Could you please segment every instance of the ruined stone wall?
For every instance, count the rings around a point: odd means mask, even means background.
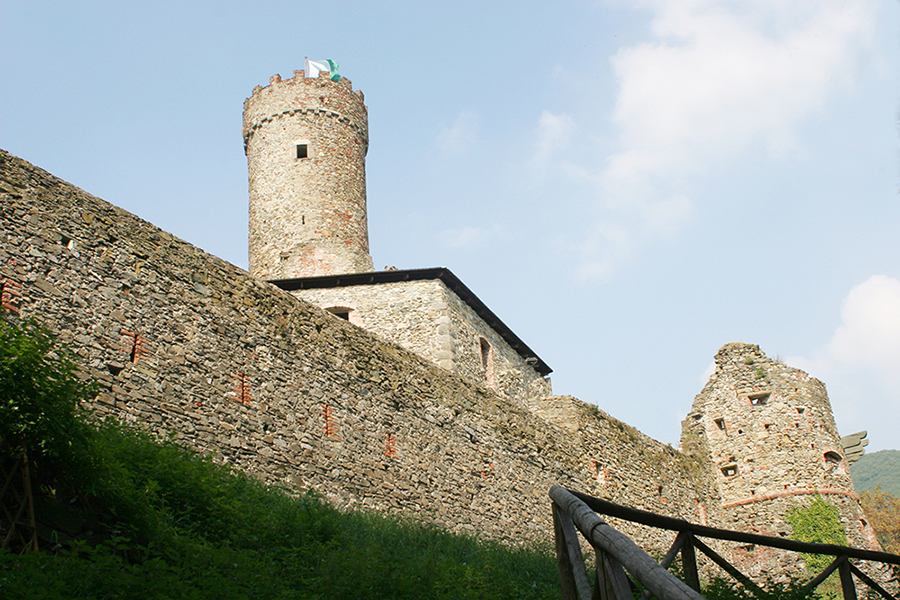
[[[348,78],[334,83],[322,72],[318,78],[305,79],[303,71],[296,71],[293,78],[283,81],[276,74],[267,88],[258,86],[244,104],[244,143],[249,172],[249,260],[251,274],[265,280],[370,271],[374,268],[369,253],[366,205],[365,160],[368,144],[367,112],[361,91],[354,91]],[[305,145],[307,156],[298,158],[298,145]]]
[[[721,527],[789,537],[793,532],[784,517],[793,507],[805,505],[813,494],[819,494],[838,507],[851,545],[873,549],[874,535],[867,524],[854,489],[824,385],[806,373],[765,356],[758,346],[746,344],[727,344],[716,355],[716,370],[694,402],[692,410],[683,424],[683,446],[692,448],[706,467],[706,476],[716,487],[721,498]],[[742,554],[738,548],[732,558],[752,574],[762,575],[772,568],[771,561],[796,561],[796,556],[786,558],[773,551]]]
[[[482,318],[439,279],[297,290],[291,293],[323,308],[334,307],[350,308],[350,322],[404,347],[450,371],[459,374],[475,384],[484,385],[507,397],[526,398],[543,398],[551,395],[550,381],[542,377],[498,334]],[[487,369],[482,367],[481,342],[482,337],[491,346]]]
[[[688,459],[678,450],[654,440],[632,427],[610,416],[599,408],[570,396],[558,396],[550,398],[530,400],[528,405],[534,413],[560,428],[580,456],[577,474],[579,490],[591,495],[656,513],[674,516],[705,525],[715,526],[720,516],[719,503],[716,491],[702,475],[702,465],[695,460]],[[674,536],[670,533],[604,517],[621,531],[638,539],[652,538],[657,549],[672,541]]]
[[[593,479],[587,460],[604,460],[618,486],[612,498],[626,504],[661,506],[664,513],[691,517],[696,509],[692,481],[675,482],[681,470],[674,452],[578,402],[580,439],[533,412],[527,406],[501,397],[292,296],[201,250],[0,150],[0,278],[21,284],[21,296],[12,299],[23,317],[38,317],[76,350],[84,369],[103,389],[91,406],[99,416],[111,416],[175,436],[180,443],[212,454],[271,483],[295,489],[313,488],[339,506],[408,513],[450,529],[514,541],[547,540],[552,530],[547,492],[552,483],[579,488]],[[664,481],[667,504],[647,498],[643,479]],[[649,533],[637,540],[660,552],[671,538]]]

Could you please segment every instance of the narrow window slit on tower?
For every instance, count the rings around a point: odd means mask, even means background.
[[[480,338],[481,361],[483,370],[487,372],[489,365],[489,361],[491,350],[491,346],[489,342],[484,338]]]
[[[296,144],[296,158],[299,159],[308,158],[308,144],[304,143],[299,143],[301,144]]]
[[[726,428],[724,418],[718,418],[714,420],[714,422],[718,428],[720,430],[724,431]]]
[[[725,465],[721,467],[721,471],[725,477],[730,477],[737,475],[737,464],[728,464],[730,465]]]

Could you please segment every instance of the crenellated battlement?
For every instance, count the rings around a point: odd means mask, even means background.
[[[279,118],[308,115],[332,117],[353,130],[367,151],[368,145],[367,110],[364,102],[364,93],[360,90],[353,90],[351,80],[345,77],[336,82],[331,80],[325,72],[320,72],[317,78],[307,78],[304,70],[295,70],[292,78],[284,79],[278,74],[272,75],[268,86],[256,85],[250,97],[244,101],[243,137],[245,154],[251,139],[259,128]]]
[[[333,84],[342,86],[352,90],[352,83],[349,78],[343,77],[338,81],[332,81],[327,72],[320,72],[317,77],[306,77],[305,70],[294,70],[292,77],[285,80],[280,74],[275,74],[270,77],[269,86],[263,86],[259,85],[255,86],[252,93],[256,94],[258,91],[280,83],[298,83],[315,82],[321,80],[325,80]],[[360,89],[353,92],[358,95],[363,100],[363,93]]]

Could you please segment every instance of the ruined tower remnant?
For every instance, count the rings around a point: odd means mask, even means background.
[[[806,373],[769,358],[756,345],[733,343],[724,346],[715,357],[715,372],[694,402],[692,410],[683,424],[682,446],[685,451],[696,453],[707,466],[707,474],[721,498],[721,527],[790,537],[792,530],[785,517],[793,508],[806,505],[815,494],[838,506],[851,546],[878,549],[873,532],[864,517],[853,484],[824,384]],[[761,550],[744,555],[730,557],[749,574],[771,572],[779,567]]]
[[[244,104],[243,134],[249,172],[249,269],[252,276],[267,280],[366,272],[373,270],[368,241],[366,206],[365,161],[368,145],[367,111],[362,92],[353,90],[349,80],[332,81],[324,71],[318,78],[307,78],[300,69],[288,81],[275,74],[267,87],[257,86]]]

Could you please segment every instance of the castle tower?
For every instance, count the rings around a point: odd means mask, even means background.
[[[717,526],[757,533],[790,537],[793,532],[785,518],[793,508],[805,506],[816,494],[837,507],[851,546],[877,549],[873,529],[868,525],[855,492],[824,384],[803,371],[768,358],[756,345],[733,343],[724,346],[715,357],[715,372],[694,402],[692,410],[683,424],[682,449],[698,456],[707,466],[707,473],[719,495],[717,510],[722,520]],[[756,572],[773,574],[784,568],[783,557],[765,556],[766,550],[759,549],[744,556],[731,556],[732,560],[750,576]]]
[[[244,104],[243,134],[249,172],[249,271],[256,278],[270,280],[373,271],[373,263],[369,253],[366,208],[365,160],[368,144],[367,111],[361,91],[353,91],[350,80],[332,81],[324,71],[316,78],[307,78],[301,69],[288,81],[275,74],[267,87],[257,86]]]

